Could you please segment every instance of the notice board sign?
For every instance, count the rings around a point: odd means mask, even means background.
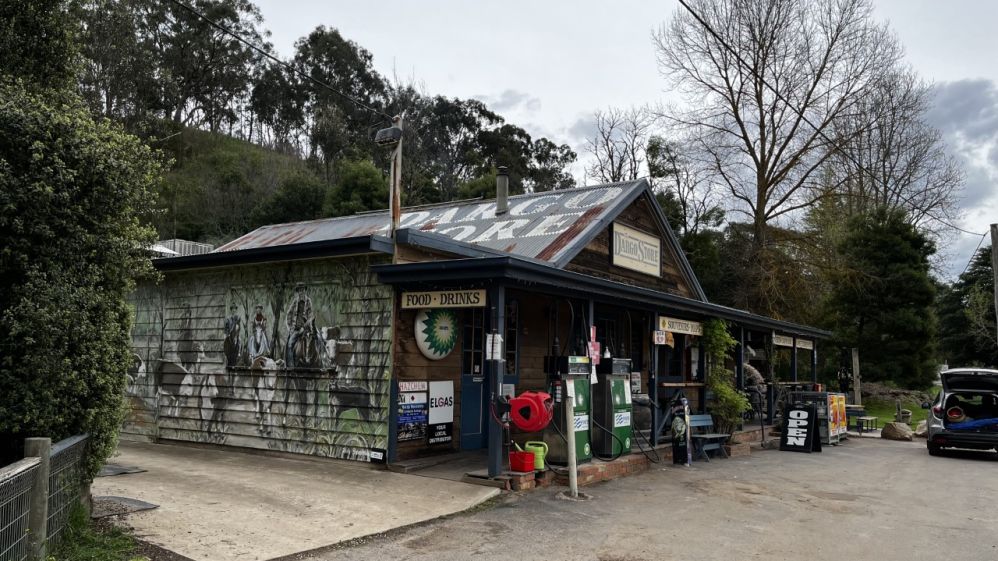
[[[397,441],[406,441],[421,440],[426,438],[429,413],[429,406],[427,393],[428,385],[426,381],[399,381],[399,388],[397,410]]]
[[[817,408],[815,404],[795,404],[785,411],[780,441],[780,450],[809,453],[813,451],[821,452],[821,441],[818,435],[819,430]]]
[[[428,421],[429,425],[428,444],[439,444],[450,443],[453,439],[454,401],[454,381],[435,381],[429,383],[429,402]]]

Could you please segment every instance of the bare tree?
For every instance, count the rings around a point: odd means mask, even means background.
[[[896,65],[902,51],[886,26],[873,23],[870,0],[689,0],[689,4],[711,30],[682,8],[654,34],[660,70],[687,102],[685,110],[665,110],[668,120],[691,135],[698,153],[714,170],[740,208],[751,216],[754,247],[766,247],[767,225],[776,218],[810,206],[826,191],[817,173],[842,141],[834,124],[855,112],[871,84]]]
[[[644,175],[645,151],[651,128],[654,120],[647,108],[632,108],[628,109],[612,108],[596,111],[594,115],[596,134],[591,138],[587,139],[585,149],[593,157],[593,161],[586,169],[586,178],[605,183],[634,180]]]
[[[724,221],[724,215],[710,171],[691,155],[683,144],[673,141],[669,141],[660,136],[650,136],[645,152],[650,179],[653,184],[653,189],[667,199],[674,199],[678,213],[678,224],[672,224],[673,228],[679,227],[681,239],[699,233],[701,229],[717,227]]]
[[[971,333],[979,341],[982,346],[989,346],[993,348],[998,345],[998,338],[995,331],[994,300],[994,295],[991,288],[979,285],[970,287],[965,301],[966,307],[964,311],[969,323]]]
[[[879,79],[859,103],[855,113],[837,122],[838,137],[844,139],[829,162],[829,175],[842,197],[849,215],[858,214],[877,207],[898,208],[904,210],[913,224],[922,225],[933,219],[951,218],[958,189],[962,181],[962,173],[956,161],[946,153],[940,133],[924,120],[931,104],[930,88],[908,68],[900,68]]]

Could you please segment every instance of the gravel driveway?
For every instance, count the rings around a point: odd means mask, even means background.
[[[694,463],[694,467],[655,466],[649,473],[585,488],[594,498],[586,502],[569,502],[556,497],[558,490],[544,490],[506,497],[494,508],[430,523],[313,554],[308,559],[336,560],[347,559],[463,560],[467,559],[678,560],[719,560],[898,561],[950,559],[971,560],[998,559],[998,466],[994,455],[936,458],[927,455],[923,441],[901,442],[854,438],[843,444],[812,455],[773,451],[755,451],[748,457]]]

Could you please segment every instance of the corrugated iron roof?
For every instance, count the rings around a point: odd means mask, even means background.
[[[402,210],[400,227],[443,235],[457,241],[513,255],[550,262],[559,266],[571,257],[615,216],[618,210],[629,204],[648,187],[646,180],[633,181],[519,195],[509,197],[509,212],[496,216],[494,200],[464,201]],[[344,217],[264,226],[218,248],[215,252],[223,252],[289,245],[378,234],[385,235],[389,230],[389,216],[387,210]]]

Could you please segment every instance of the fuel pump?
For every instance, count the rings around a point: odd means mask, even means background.
[[[630,452],[632,432],[632,403],[630,389],[630,376],[632,361],[626,358],[603,358],[597,366],[597,383],[593,388],[594,392],[592,396],[594,423],[599,429],[594,431],[593,446],[595,455],[602,457],[617,457]]]
[[[553,389],[554,406],[553,419],[543,433],[544,442],[548,445],[547,462],[558,464],[568,464],[568,452],[564,435],[570,429],[575,431],[576,459],[578,463],[588,462],[592,457],[592,450],[590,442],[590,389],[589,378],[591,367],[589,358],[584,356],[547,356],[544,361],[550,384]],[[566,427],[566,416],[565,407],[573,407],[574,427]]]

